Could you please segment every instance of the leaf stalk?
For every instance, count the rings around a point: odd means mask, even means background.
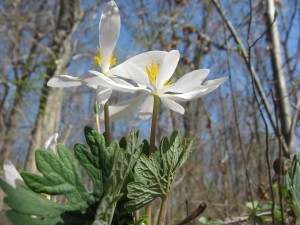
[[[151,127],[150,142],[149,153],[152,154],[155,152],[155,143],[156,127],[157,121],[158,105],[159,97],[157,95],[153,95],[154,99],[153,105],[153,109],[152,118]]]
[[[109,111],[109,106],[107,101],[104,106],[104,112],[105,128],[105,132],[106,146],[109,146],[111,142],[110,130],[110,126]]]

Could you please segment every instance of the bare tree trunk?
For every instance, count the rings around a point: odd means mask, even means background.
[[[273,74],[275,83],[276,97],[276,101],[277,107],[279,111],[279,119],[281,127],[281,131],[284,138],[289,148],[290,153],[295,153],[295,134],[293,130],[291,130],[292,126],[292,116],[290,108],[289,93],[288,94],[287,84],[285,79],[285,75],[283,67],[283,63],[280,46],[280,38],[278,30],[278,25],[276,20],[273,24],[275,17],[275,5],[274,0],[267,0],[268,22],[268,26],[272,26],[271,27],[269,34],[271,45],[271,51],[270,49],[272,64]]]
[[[48,80],[53,76],[62,74],[67,67],[70,60],[71,49],[72,45],[72,36],[78,25],[82,17],[81,4],[80,0],[59,0],[58,4],[59,8],[59,17],[56,23],[56,28],[51,49],[53,50],[54,54],[49,60],[46,70],[48,77],[44,82],[44,84],[35,128],[32,133],[32,138],[29,151],[27,157],[25,168],[30,171],[36,171],[34,156],[36,149],[43,147],[45,141],[53,134],[58,131],[61,106],[63,98],[63,89],[55,89],[47,87]]]

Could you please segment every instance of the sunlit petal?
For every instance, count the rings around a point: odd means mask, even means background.
[[[110,97],[112,93],[112,89],[101,86],[97,86],[96,96],[98,104],[99,104],[99,107],[103,107],[104,105]]]
[[[181,113],[179,114],[184,114],[185,110],[181,105],[172,100],[167,98],[168,97],[161,96],[160,98],[162,102],[163,105],[167,108],[176,112]]]
[[[149,119],[152,116],[153,108],[154,99],[152,95],[151,95],[149,96],[145,99],[145,100],[140,106],[138,111],[138,115],[140,119],[145,120]]]
[[[75,77],[68,75],[58,75],[60,76],[55,76],[50,79],[47,84],[47,86],[54,87],[58,87],[60,88],[69,87],[79,86],[85,83],[83,81],[82,83],[82,78]]]
[[[166,86],[165,92],[183,93],[191,91],[194,89],[199,87],[203,81],[207,76],[209,74],[209,70],[207,69],[199,69],[201,70],[196,70],[189,73],[183,76],[173,84],[167,87]]]
[[[227,81],[228,77],[224,77],[216,79],[212,80],[209,80],[203,83],[203,86],[206,87],[210,87],[217,86],[217,87],[222,84],[226,81]]]
[[[148,76],[145,70],[142,70],[134,64],[133,64],[129,62],[129,63],[126,64],[126,68],[129,75],[130,74],[132,80],[138,84],[141,85],[148,87],[151,87],[148,77]]]
[[[129,101],[122,103],[117,104],[115,105],[111,105],[109,106],[109,110],[110,120],[113,121],[121,119],[128,119],[137,108],[140,103],[145,96],[146,95],[141,95],[134,98],[133,98]],[[103,120],[103,115],[102,118]]]
[[[131,63],[138,67],[140,69],[144,71],[145,71],[146,67],[148,67],[152,64],[155,63],[153,64],[161,63],[163,59],[168,53],[169,52],[163,51],[150,51],[148,52],[142,53],[135,56],[131,58],[117,66],[111,69],[110,72],[111,74],[118,75],[125,78],[130,79],[131,79],[131,74],[127,73],[129,72],[126,67],[127,67],[126,63]]]
[[[48,138],[49,139],[45,142],[44,147],[44,148],[53,152],[56,153],[56,147],[57,143],[58,133],[55,133],[55,134]]]
[[[106,73],[109,69],[110,63],[110,59],[117,42],[119,36],[120,30],[120,19],[118,7],[114,1],[109,1],[106,6],[101,16],[101,17],[99,25],[99,40],[100,52],[102,63],[102,72]]]
[[[158,89],[162,88],[164,85],[164,83],[168,81],[173,74],[177,66],[180,56],[179,51],[175,50],[172,50],[165,56],[160,66],[160,68],[157,75],[157,80],[156,85]]]
[[[94,84],[115,90],[121,92],[136,92],[134,91],[142,90],[142,88],[132,86],[132,85],[129,86],[125,85],[115,82],[111,79],[103,74],[99,72],[91,70],[89,72],[97,76],[95,76],[84,79],[83,80],[84,82]]]
[[[5,160],[3,166],[5,179],[8,184],[15,188],[17,184],[25,185],[25,184],[22,178],[19,173],[15,167],[10,160]]]
[[[197,90],[185,93],[179,94],[164,94],[163,96],[168,98],[169,99],[173,100],[177,102],[186,102],[204,95],[208,92],[209,89],[203,89],[201,90]]]

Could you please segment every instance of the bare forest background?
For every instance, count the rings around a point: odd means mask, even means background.
[[[181,54],[180,64],[176,72],[178,77],[194,69],[210,68],[209,79],[229,76],[229,80],[213,93],[203,98],[185,104],[186,113],[182,116],[166,110],[160,112],[157,139],[170,133],[174,129],[179,129],[182,135],[188,138],[197,138],[193,154],[176,179],[169,203],[168,220],[167,224],[172,224],[183,218],[198,206],[200,202],[204,202],[209,206],[203,215],[218,219],[224,219],[250,214],[246,202],[257,201],[261,204],[279,201],[278,192],[270,187],[280,185],[283,180],[276,166],[281,161],[286,161],[300,149],[300,125],[299,121],[300,99],[300,0],[135,0],[117,1],[120,10],[122,27],[115,55],[119,63],[138,53],[151,50],[165,50],[178,49]],[[55,75],[66,74],[83,77],[92,66],[92,59],[96,52],[98,44],[98,25],[101,12],[106,1],[96,0],[1,0],[0,6],[0,166],[5,159],[10,159],[16,166],[19,171],[26,170],[35,171],[34,150],[43,146],[48,137],[58,131],[59,142],[66,144],[71,150],[76,143],[84,143],[83,127],[87,125],[94,127],[93,105],[95,98],[93,90],[86,87],[63,89],[50,88],[46,86],[47,81]],[[148,138],[150,130],[149,121],[139,122],[133,118],[129,121],[118,121],[112,124],[114,139],[128,134],[130,125],[141,129],[142,138]],[[115,93],[114,101],[125,100],[128,96]]]

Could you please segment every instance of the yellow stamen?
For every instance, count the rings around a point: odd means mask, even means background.
[[[155,64],[150,65],[152,66],[148,68],[149,67],[146,67],[146,71],[148,75],[149,80],[153,83],[156,83],[156,80],[158,72],[160,68],[160,64],[158,62],[155,66]],[[164,86],[169,86],[171,84],[170,80],[167,80],[164,84]]]
[[[164,84],[164,86],[170,86],[171,85],[171,81],[169,80],[167,80]]]
[[[97,66],[101,66],[102,62],[100,51],[100,49],[101,48],[97,47],[97,55],[93,57],[94,64],[92,65]],[[110,58],[110,67],[112,67],[116,65],[116,58],[113,57],[113,53]]]
[[[153,63],[150,68],[146,67],[146,71],[148,75],[149,80],[154,83],[156,82],[156,78],[160,67],[160,65],[161,64],[157,63],[156,67]]]
[[[50,195],[43,193],[41,193],[41,196],[48,199],[49,201],[50,199]]]

